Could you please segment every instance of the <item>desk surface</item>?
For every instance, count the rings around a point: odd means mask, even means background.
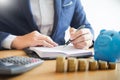
[[[117,64],[117,69],[113,70],[100,70],[94,71],[78,72],[72,72],[60,73],[56,73],[55,71],[56,67],[55,60],[48,60],[50,61],[45,61],[44,63],[37,67],[25,73],[19,75],[13,76],[0,76],[0,80],[120,80],[120,69],[118,69],[119,66],[120,68],[119,64]],[[9,50],[11,51],[0,51],[0,57],[6,57],[14,55],[25,56],[25,52],[21,51],[15,51],[11,50],[13,51]]]

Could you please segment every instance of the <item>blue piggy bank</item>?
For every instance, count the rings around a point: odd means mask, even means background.
[[[111,62],[116,62],[120,61],[120,32],[119,32],[112,30],[101,30],[100,33],[96,39],[94,45],[94,58],[97,60],[101,60]]]

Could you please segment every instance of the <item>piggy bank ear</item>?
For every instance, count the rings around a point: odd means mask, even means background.
[[[100,34],[104,32],[105,31],[107,30],[103,29],[100,31]]]

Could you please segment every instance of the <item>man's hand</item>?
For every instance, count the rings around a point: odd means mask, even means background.
[[[81,29],[77,31],[75,30],[77,29],[71,28],[70,30],[70,34],[71,38],[70,39],[72,40],[72,44],[73,44],[75,48],[84,49],[88,49],[93,43],[92,42],[93,38],[92,34],[89,29],[85,28]]]
[[[16,40],[13,40],[11,47],[17,49],[22,49],[33,46],[39,46],[52,47],[57,46],[57,42],[56,44],[50,37],[40,34],[38,31],[34,31],[32,32],[22,36],[18,36],[14,39]]]

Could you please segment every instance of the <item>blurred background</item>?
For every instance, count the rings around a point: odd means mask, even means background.
[[[120,31],[120,0],[81,0],[82,3],[84,7],[85,13],[86,11],[86,15],[88,19],[88,20],[91,24],[95,32],[95,40],[98,35],[101,29],[111,30],[115,30]],[[15,0],[10,0],[8,3],[8,0],[0,0],[0,11],[3,6],[6,7],[11,6],[13,5],[11,1],[17,1]],[[68,39],[68,34],[67,37]]]
[[[101,29],[111,30],[115,30],[120,31],[120,0],[81,0],[84,7],[84,9],[88,18],[88,20],[91,24],[94,29],[95,33],[95,40],[98,35]]]

